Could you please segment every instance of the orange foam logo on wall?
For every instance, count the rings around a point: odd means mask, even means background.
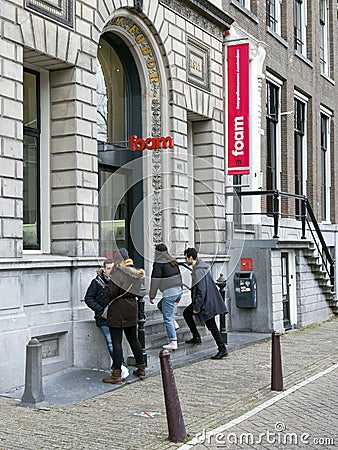
[[[145,139],[136,137],[138,135],[132,135],[129,139],[129,148],[131,151],[138,150],[140,151],[145,150],[149,150],[173,148],[174,144],[173,138],[169,136],[165,137],[149,137]]]

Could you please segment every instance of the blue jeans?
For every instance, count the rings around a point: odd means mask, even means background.
[[[176,332],[174,325],[174,310],[175,302],[181,299],[182,295],[180,292],[179,294],[168,296],[163,296],[159,302],[157,306],[161,312],[163,316],[164,322],[168,336],[170,341],[177,341],[177,337]]]
[[[107,326],[102,326],[98,328],[100,328],[103,335],[105,339],[110,356],[113,361],[113,349],[112,340],[109,327]],[[125,365],[125,361],[122,355],[122,361],[123,365]],[[113,362],[110,369],[113,370],[114,368]]]

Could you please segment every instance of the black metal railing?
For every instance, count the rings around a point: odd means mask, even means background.
[[[301,239],[306,239],[306,228],[308,228],[315,244],[319,255],[321,259],[321,263],[330,278],[330,283],[333,288],[334,284],[334,267],[335,263],[333,258],[326,243],[314,213],[310,203],[307,197],[302,195],[292,194],[275,190],[268,190],[264,191],[238,191],[225,194],[228,196],[238,197],[241,203],[242,198],[251,196],[272,197],[272,202],[266,202],[267,206],[267,210],[263,212],[246,212],[241,211],[241,215],[245,216],[260,215],[265,215],[273,217],[273,227],[274,231],[273,238],[279,239],[278,231],[281,217],[290,217],[301,221]],[[281,211],[281,199],[295,199],[295,212]]]
[[[319,253],[324,267],[330,278],[331,286],[334,286],[334,267],[335,265],[334,260],[327,246],[318,224],[311,205],[306,198],[306,209],[310,218],[315,231],[319,239],[321,248],[318,243],[314,232],[311,227],[310,222],[307,220],[308,227],[311,233],[314,242],[315,242],[318,252]]]

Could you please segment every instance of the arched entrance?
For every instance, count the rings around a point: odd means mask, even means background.
[[[118,248],[126,247],[137,265],[143,265],[143,221],[139,220],[139,227],[136,234],[131,232],[131,220],[133,212],[143,199],[143,189],[142,180],[142,174],[138,173],[142,168],[141,164],[132,165],[128,163],[142,156],[141,152],[133,152],[129,150],[128,140],[130,135],[137,135],[142,136],[142,97],[140,77],[135,61],[126,43],[116,34],[112,32],[107,32],[102,35],[99,44],[97,66],[97,100],[98,104],[97,119],[98,150],[99,160],[99,224],[100,256],[111,257]],[[142,218],[142,208],[138,207],[138,215]]]

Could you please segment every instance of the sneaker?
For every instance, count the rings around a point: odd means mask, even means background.
[[[223,358],[228,356],[228,352],[226,348],[219,350],[217,354],[213,356],[212,355],[210,359],[217,360],[223,359]]]
[[[170,344],[163,345],[163,348],[167,350],[177,350],[178,348],[178,346],[177,341],[174,340],[169,343]]]
[[[202,343],[201,338],[200,336],[196,336],[189,340],[186,340],[185,343],[190,344],[200,344]]]
[[[180,326],[176,320],[174,320],[174,326],[175,330],[179,329],[180,327]]]
[[[125,380],[129,375],[129,370],[126,366],[122,365],[121,368],[121,376],[122,380]]]

